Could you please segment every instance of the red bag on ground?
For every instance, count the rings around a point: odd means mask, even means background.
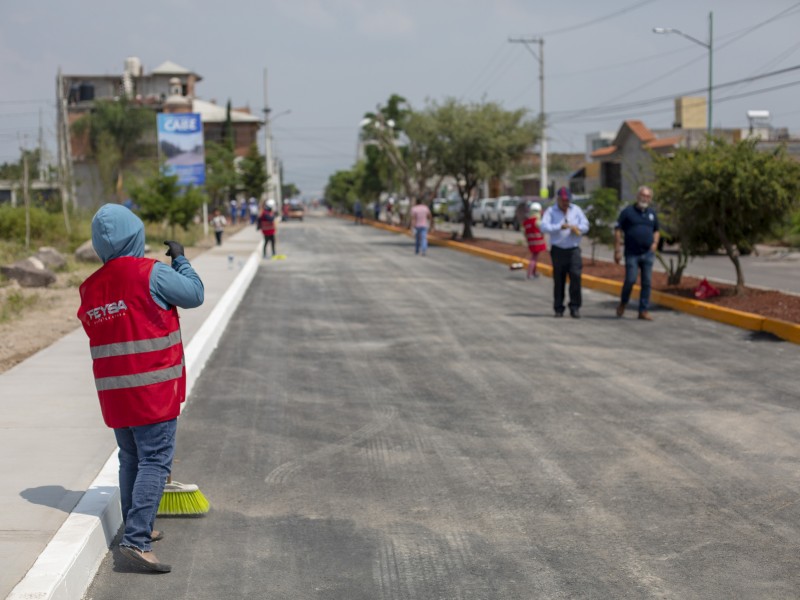
[[[705,277],[698,285],[694,290],[694,294],[695,298],[703,300],[718,296],[720,295],[720,291],[708,282],[708,281]]]

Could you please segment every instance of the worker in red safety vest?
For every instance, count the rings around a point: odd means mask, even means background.
[[[271,206],[267,204],[260,215],[256,224],[256,228],[260,230],[264,236],[264,240],[262,252],[262,257],[266,258],[267,245],[271,243],[272,256],[275,256],[275,241],[277,225],[277,221]]]
[[[204,301],[204,285],[185,257],[183,246],[176,241],[166,241],[172,267],[153,259],[144,258],[145,240],[143,222],[125,206],[107,203],[99,209],[92,221],[92,240],[94,248],[104,264],[80,286],[81,304],[77,315],[88,335],[96,388],[104,421],[114,432],[119,448],[119,480],[124,532],[120,545],[121,554],[133,563],[149,571],[168,572],[172,567],[157,560],[150,543],[162,538],[164,534],[154,530],[155,517],[174,456],[177,419],[186,391],[185,363],[177,308],[195,308]]]

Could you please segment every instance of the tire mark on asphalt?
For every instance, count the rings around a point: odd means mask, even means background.
[[[375,419],[357,430],[335,442],[322,447],[306,455],[287,462],[277,467],[268,474],[264,481],[269,484],[283,484],[310,462],[326,458],[352,447],[367,440],[386,428],[395,418],[398,410],[393,406],[383,406],[376,411]]]

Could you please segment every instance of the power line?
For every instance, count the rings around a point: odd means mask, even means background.
[[[644,0],[604,16],[579,24],[565,27],[544,32],[540,34],[542,37],[562,34],[591,26],[632,11],[655,1],[656,0]]]
[[[701,88],[675,94],[675,93],[664,96],[614,105],[582,109],[559,111],[553,111],[549,115],[561,115],[560,119],[577,118],[586,113],[592,112],[596,113],[613,112],[618,112],[622,110],[628,110],[642,106],[646,106],[667,100],[671,100],[677,97],[691,95],[701,93],[707,90],[707,88]],[[730,87],[745,83],[750,83],[758,80],[781,75],[795,71],[800,69],[800,64],[790,67],[725,83],[714,85],[712,89],[716,90]]]
[[[781,17],[799,8],[800,8],[800,2],[798,2],[788,8],[765,20],[750,27],[743,29],[741,33],[737,35],[723,44],[719,45],[716,49],[717,51],[726,47],[765,25],[776,20]]]
[[[612,108],[607,104],[621,98],[627,96],[669,76],[682,69],[703,59],[704,57],[700,56],[650,80],[609,99],[605,103],[577,111],[562,111],[565,112],[570,112],[577,118],[583,114],[599,110],[602,111],[607,108]],[[800,6],[800,1],[761,22],[723,37],[734,36],[726,42],[715,49],[717,50],[722,49],[763,26],[795,10]],[[693,93],[701,93],[708,90],[706,89],[690,92]],[[712,89],[716,89],[721,86],[713,86]],[[635,106],[639,103],[631,103]]]
[[[768,87],[714,99],[716,103],[723,103],[729,101],[757,95],[800,85],[800,80]],[[630,117],[630,111],[626,112],[620,112],[617,114],[609,114],[596,116],[578,117],[568,121],[572,123],[591,122],[596,121]],[[673,109],[669,107],[639,111],[634,114],[638,117],[659,114],[670,113]]]
[[[507,64],[508,59],[512,57],[513,51],[503,42],[483,68],[459,97],[460,102],[471,91],[476,87],[486,87],[479,84],[488,73],[496,73],[503,64]],[[505,50],[505,55],[499,61],[496,67],[492,68],[494,64],[503,52]]]

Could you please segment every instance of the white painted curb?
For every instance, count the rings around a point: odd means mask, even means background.
[[[118,483],[118,459],[116,449],[108,459],[98,475],[25,576],[7,596],[7,600],[80,600],[94,577],[122,523]],[[217,345],[231,317],[257,272],[260,249],[252,254],[243,268],[185,348],[187,376],[187,398],[210,356]]]

